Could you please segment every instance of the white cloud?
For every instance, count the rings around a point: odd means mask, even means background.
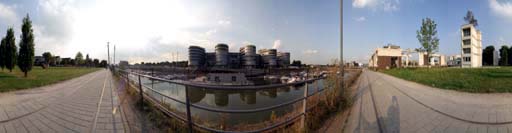
[[[396,0],[396,3],[387,2],[383,2],[382,4],[383,6],[383,10],[386,11],[397,11],[398,9],[398,0]]]
[[[303,54],[310,55],[317,54],[318,52],[318,50],[315,50],[310,49],[303,51]]]
[[[362,17],[355,18],[356,21],[361,22],[366,21],[366,18],[364,16],[360,16]]]
[[[210,36],[215,33],[217,33],[217,29],[212,29],[208,31],[204,34],[207,36]]]
[[[227,20],[219,20],[218,23],[220,25],[231,25],[231,21]]]
[[[11,6],[10,6],[0,3],[0,19],[2,22],[3,20],[5,24],[9,26],[14,26],[18,20],[18,16],[14,10],[15,9]]]
[[[352,6],[356,8],[363,8],[367,6],[373,2],[373,0],[353,0]]]
[[[273,45],[273,49],[277,49],[281,48],[281,40],[275,40]]]
[[[509,1],[505,2],[499,2],[496,0],[489,0],[489,4],[492,11],[497,14],[510,19],[512,20],[512,2]]]
[[[399,4],[400,4],[399,0],[353,0],[352,6],[355,8],[366,8],[376,11],[382,10],[383,11],[390,12],[399,10]]]

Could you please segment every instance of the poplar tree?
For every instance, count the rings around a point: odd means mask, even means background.
[[[23,18],[22,29],[22,33],[20,37],[21,39],[20,43],[20,47],[18,59],[18,66],[23,73],[24,71],[24,76],[27,77],[29,70],[31,72],[34,61],[34,38],[32,26],[32,22],[30,19],[28,13],[24,19]]]

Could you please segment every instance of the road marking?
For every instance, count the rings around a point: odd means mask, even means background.
[[[96,128],[98,116],[100,111],[101,104],[104,93],[104,90],[105,88],[108,75],[108,73],[107,71],[106,76],[104,82],[104,83],[100,97],[100,99],[97,105],[97,112],[96,112],[93,124],[93,126],[90,132],[94,132]]]

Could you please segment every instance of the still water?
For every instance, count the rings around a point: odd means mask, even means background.
[[[249,109],[256,109],[276,105],[303,97],[305,85],[301,85],[261,90],[213,90],[201,88],[189,88],[190,98],[191,103],[197,105],[220,109],[242,110]],[[192,107],[191,110],[194,122],[203,125],[207,125],[211,127],[217,127],[223,124],[225,129],[236,129],[238,124],[251,124],[260,123],[269,120],[273,111],[277,117],[281,117],[285,114],[296,114],[300,113],[299,108],[302,108],[302,102],[297,102],[297,103],[267,111],[251,113],[222,113],[212,112]],[[150,87],[159,92],[170,97],[183,101],[185,101],[185,86],[166,82],[152,81],[141,76],[141,82],[146,86]],[[153,98],[163,101],[168,104],[171,109],[186,118],[186,105],[176,102],[171,99],[167,99],[157,94],[152,94]],[[309,88],[307,93],[311,94],[324,88],[325,80],[321,79],[308,84]],[[133,76],[130,80],[137,81],[137,78]],[[288,115],[284,117],[290,117],[293,115]]]

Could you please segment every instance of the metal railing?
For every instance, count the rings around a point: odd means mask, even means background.
[[[259,132],[268,131],[284,125],[288,125],[297,121],[298,118],[302,118],[300,126],[303,128],[305,123],[305,118],[308,111],[315,106],[308,107],[306,103],[308,98],[313,96],[325,90],[326,89],[320,89],[316,83],[315,91],[308,95],[310,81],[311,82],[324,78],[315,78],[297,82],[282,84],[278,84],[255,86],[224,86],[216,85],[196,84],[185,81],[177,81],[169,80],[133,72],[117,69],[115,69],[116,74],[118,74],[122,80],[126,80],[129,86],[133,86],[142,99],[139,100],[147,100],[165,114],[171,117],[178,119],[187,124],[190,133],[193,131],[193,127],[212,132]],[[228,109],[214,108],[196,104],[190,103],[189,92],[191,87],[200,88],[207,90],[255,90],[276,89],[282,87],[288,87],[302,84],[305,86],[303,90],[304,94],[302,97],[298,98],[275,105],[253,109]],[[267,111],[286,106],[298,103],[298,102],[302,102],[302,108],[300,113],[287,118],[283,121],[274,124],[260,129],[248,131],[228,131],[211,128],[194,122],[192,119],[192,115],[190,109],[192,107],[202,110],[219,113],[228,113],[232,114],[249,113],[253,113]],[[144,85],[141,81],[141,77],[162,82],[165,82],[185,86],[185,101],[169,96],[152,88],[153,84],[150,86]],[[173,101],[186,106],[186,112],[184,117],[176,112],[171,110],[165,102],[168,98]],[[133,79],[129,79],[131,75]]]

